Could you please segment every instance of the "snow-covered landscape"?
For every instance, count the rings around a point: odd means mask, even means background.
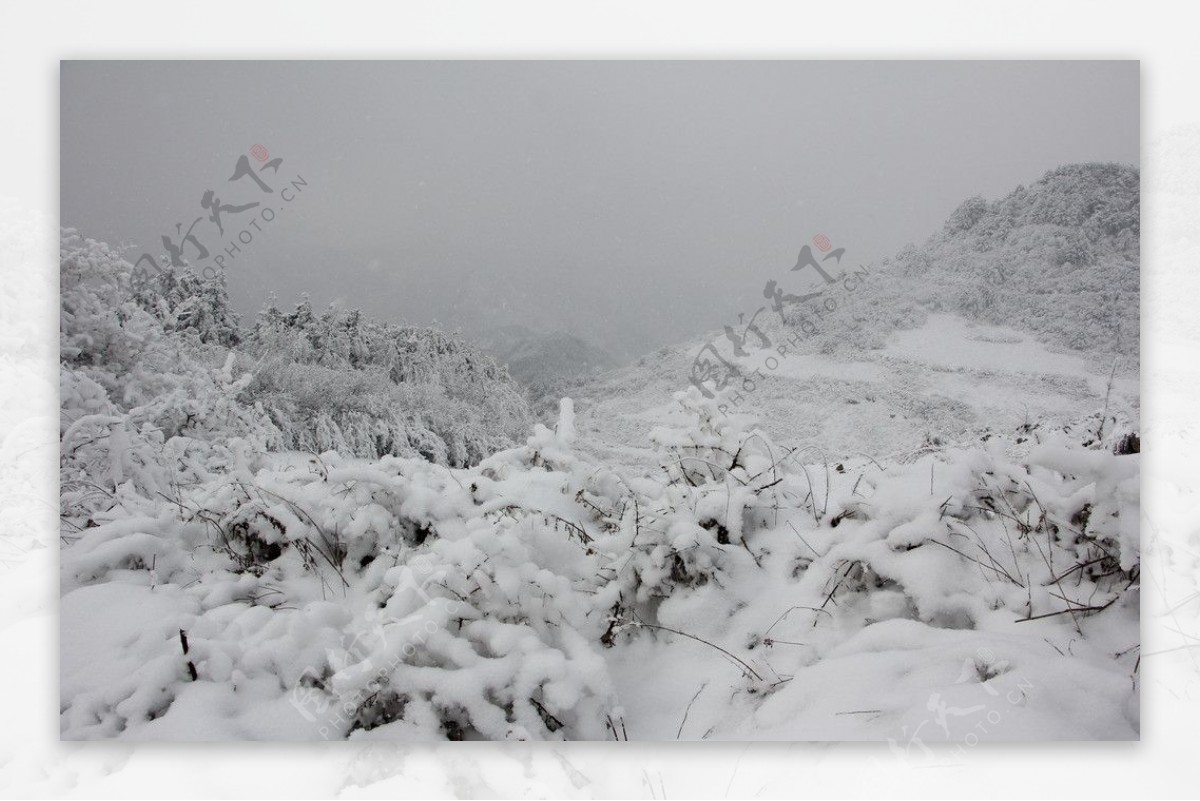
[[[807,297],[751,318],[757,326],[699,336],[622,363],[580,338],[515,331],[488,343],[432,326],[402,325],[334,305],[265,303],[257,316],[238,319],[224,279],[169,266],[147,275],[122,248],[65,228],[61,239],[61,737],[72,740],[881,740],[903,752],[997,740],[1126,740],[1139,738],[1140,442],[1139,355],[1139,171],[1131,166],[1074,163],[995,199],[967,199],[939,231],[912,232],[921,242],[877,263],[824,262],[834,281],[784,265],[778,276]],[[823,255],[832,244],[815,236],[800,254]]]

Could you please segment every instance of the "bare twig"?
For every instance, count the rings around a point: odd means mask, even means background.
[[[744,668],[747,673],[759,681],[763,681],[762,676],[743,660],[725,649],[708,641],[682,631],[668,627],[639,621],[628,621],[622,624],[662,630],[688,638],[706,645],[719,651],[735,661]]]
[[[680,739],[683,729],[691,709],[693,705],[699,696],[707,686],[709,682],[704,682],[698,689],[685,709],[683,717],[677,731],[677,739]]]

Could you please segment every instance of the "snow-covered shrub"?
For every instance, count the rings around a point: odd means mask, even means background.
[[[187,491],[157,516],[116,520],[90,529],[64,556],[64,590],[107,581],[147,581],[178,588],[176,627],[187,631],[196,678],[189,683],[178,641],[156,628],[137,638],[136,648],[167,688],[151,706],[134,702],[136,684],[125,679],[79,698],[66,719],[70,736],[86,736],[169,718],[189,692],[219,693],[234,670],[261,704],[286,703],[313,722],[311,734],[339,738],[360,734],[411,739],[601,739],[615,704],[598,643],[607,624],[598,555],[583,528],[566,525],[578,511],[561,489],[583,479],[584,471],[528,470],[531,454],[571,470],[578,466],[565,439],[542,427],[523,448],[493,456],[486,466],[458,474],[423,460],[387,457],[370,465],[331,453],[255,472],[245,465]]]
[[[962,203],[951,215],[947,220],[946,227],[949,231],[967,231],[983,218],[988,209],[987,201],[980,196],[973,196]]]
[[[60,389],[62,413],[60,424],[63,515],[75,527],[119,505],[153,506],[174,495],[175,485],[195,483],[229,464],[232,446],[261,450],[278,441],[276,432],[261,411],[240,401],[249,377],[233,377],[230,352],[166,330],[161,318],[151,313],[135,298],[131,265],[105,245],[65,231],[61,243]]]
[[[840,513],[848,529],[824,558],[829,599],[886,589],[903,593],[916,618],[936,625],[973,628],[1000,609],[1022,621],[1060,616],[1078,629],[1084,619],[1117,603],[1136,616],[1140,558],[1138,539],[1139,509],[1138,456],[1115,454],[1111,445],[1126,436],[1118,431],[1098,442],[1083,424],[1074,430],[1037,434],[1018,458],[1005,452],[1012,444],[993,439],[982,449],[954,450],[929,455],[909,466],[865,474],[857,488],[863,499],[844,501]]]
[[[1096,248],[1080,234],[1074,234],[1069,236],[1061,237],[1054,253],[1054,266],[1062,267],[1068,265],[1075,267],[1086,266],[1093,264],[1096,258]]]

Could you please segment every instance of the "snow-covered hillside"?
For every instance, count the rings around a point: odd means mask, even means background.
[[[822,352],[875,350],[894,329],[918,326],[928,313],[953,313],[974,322],[1016,328],[1054,349],[1068,349],[1110,364],[1118,355],[1126,368],[1136,368],[1139,359],[1140,241],[1139,170],[1117,164],[1075,164],[1052,170],[1038,181],[991,202],[978,197],[964,201],[941,229],[917,246],[911,245],[872,269],[870,278],[857,288],[847,314],[829,315],[815,338]],[[789,322],[798,325],[800,309],[789,309]]]
[[[914,274],[911,256],[865,270],[816,328],[794,313],[762,320],[760,338],[793,344],[728,355],[740,378],[719,391],[694,379],[697,352],[725,335],[682,345],[588,381],[543,424],[532,425],[506,373],[468,345],[432,332],[382,326],[341,313],[265,311],[254,329],[230,328],[217,287],[204,303],[130,283],[131,266],[105,247],[68,235],[63,244],[61,729],[64,739],[875,739],[917,756],[937,742],[968,748],[981,740],[1136,739],[1139,731],[1140,453],[1136,348],[1127,332],[1128,307],[1136,317],[1136,228],[1104,222],[1128,210],[1119,194],[1111,208],[1070,199],[1129,184],[1122,170],[1064,168],[1013,201],[966,205],[928,247],[929,269]],[[1031,282],[1061,234],[1098,254],[1045,280],[1090,287],[1098,274],[1134,269],[1102,330],[1074,340],[1042,314],[1049,291]],[[1004,253],[1009,278],[987,281],[996,269],[988,253]],[[1006,294],[1012,276],[1022,276],[1022,294]],[[1058,321],[1094,321],[1070,309]],[[999,218],[1013,225],[983,237]]]
[[[579,407],[581,428],[593,434],[594,447],[623,458],[637,458],[650,428],[669,419],[672,393],[695,380],[697,364],[724,361],[738,366],[733,407],[756,416],[767,431],[789,445],[815,446],[834,459],[866,454],[877,459],[903,459],[932,445],[969,444],[992,435],[1048,425],[1065,425],[1103,408],[1126,423],[1139,419],[1139,370],[1138,170],[1117,165],[1070,165],[991,204],[978,197],[965,202],[922,247],[906,247],[896,258],[865,267],[841,265],[847,278],[811,302],[784,304],[779,315],[771,309],[729,309],[729,318],[753,319],[754,329],[737,327],[658,352],[571,389]],[[740,355],[728,335],[741,337]]]
[[[951,446],[968,446],[1001,434],[1027,438],[1031,431],[1070,425],[1082,417],[1106,409],[1121,425],[1134,426],[1139,413],[1138,374],[1120,361],[1105,363],[1074,351],[1053,351],[1030,335],[1014,329],[983,324],[947,314],[931,314],[917,327],[893,332],[878,349],[831,355],[797,349],[771,359],[772,369],[766,366],[767,353],[743,360],[743,370],[754,377],[731,407],[754,416],[771,436],[792,447],[809,446],[833,460],[865,455],[880,461],[905,461],[914,455]],[[630,366],[606,374],[576,390],[580,430],[588,434],[588,446],[596,455],[637,462],[653,459],[645,440],[653,426],[670,423],[678,413],[670,395],[688,384],[691,366],[704,341],[665,350]]]

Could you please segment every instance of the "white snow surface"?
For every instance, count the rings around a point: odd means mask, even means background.
[[[307,387],[312,405],[335,412],[363,388],[391,387],[392,378],[345,363],[265,384],[259,371],[287,368],[287,353],[253,361],[215,327],[176,329],[130,288],[130,266],[109,249],[64,238],[61,374],[61,736],[69,740],[521,740],[676,739],[885,740],[906,754],[938,742],[968,747],[982,740],[1133,739],[1139,736],[1140,469],[1137,382],[1129,368],[1048,349],[1019,332],[937,313],[911,315],[912,325],[866,331],[871,348],[851,353],[793,346],[754,380],[709,398],[686,380],[696,347],[675,349],[581,386],[520,444],[468,459],[493,438],[470,399],[507,384],[469,349],[432,335],[430,357],[452,355],[464,382],[374,393],[446,415],[446,440],[371,460],[326,449],[343,440],[321,422],[311,452],[291,451],[264,407],[264,387]],[[358,409],[355,431],[387,439],[390,419],[426,431],[419,408]],[[308,335],[362,329],[355,315],[301,333],[317,358]],[[504,402],[494,408],[506,426],[521,417]]]
[[[227,464],[166,501],[118,491],[121,502],[69,538],[62,551],[62,736],[66,739],[556,739],[885,740],[906,753],[945,741],[968,747],[981,740],[1132,739],[1138,738],[1139,455],[1112,452],[1131,423],[1115,412],[1137,385],[1120,377],[1103,413],[1108,376],[1014,334],[933,316],[925,329],[899,333],[881,351],[850,365],[798,353],[775,371],[784,387],[818,379],[857,387],[882,400],[857,404],[798,401],[795,412],[809,421],[784,443],[692,389],[640,413],[602,420],[596,403],[563,401],[555,427],[538,426],[526,443],[462,470],[394,456],[371,462],[337,455],[230,451]],[[888,398],[898,376],[966,409],[957,438],[914,441],[920,424],[896,422]],[[1035,379],[1078,390],[1064,399],[1047,390],[1030,423],[989,432],[976,423],[1029,393]],[[807,432],[830,438],[850,430],[875,434],[879,457],[804,444]],[[962,373],[985,356],[993,374]],[[638,430],[633,442],[611,434]]]

